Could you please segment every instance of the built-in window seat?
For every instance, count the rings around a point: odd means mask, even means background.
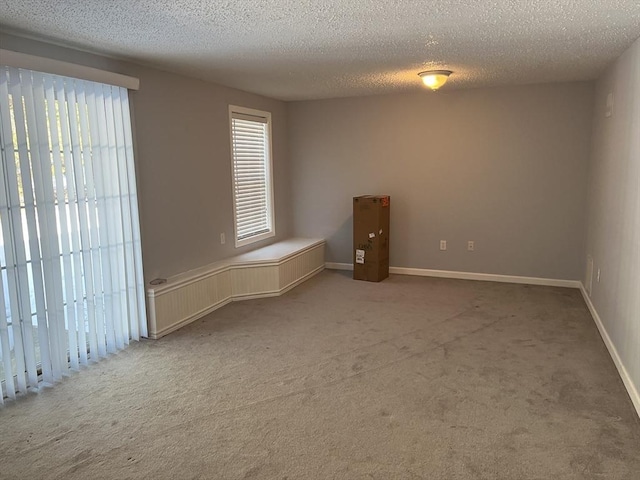
[[[280,242],[181,274],[166,279],[166,283],[147,286],[149,329],[149,338],[159,338],[215,310],[232,301],[280,295],[291,289],[322,270],[325,266],[324,253],[325,240],[319,239],[309,239],[295,238]]]

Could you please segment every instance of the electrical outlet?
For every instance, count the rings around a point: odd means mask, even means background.
[[[220,236],[220,242],[223,246],[226,242],[226,240],[225,233],[221,233]]]
[[[467,245],[468,251],[474,251],[475,247],[475,245],[474,241],[468,241],[468,247]]]
[[[440,250],[443,251],[447,250],[447,241],[445,240],[441,240],[440,243]]]

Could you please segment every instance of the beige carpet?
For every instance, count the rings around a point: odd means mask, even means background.
[[[640,422],[578,290],[402,276],[393,276],[380,284],[352,281],[345,272],[325,271],[282,297],[234,303],[159,341],[144,341],[57,384],[0,409],[0,478],[5,479],[361,479],[640,479]]]

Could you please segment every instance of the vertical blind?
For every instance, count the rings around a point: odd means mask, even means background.
[[[256,237],[270,234],[273,230],[273,217],[271,203],[271,188],[269,122],[269,114],[264,112],[266,116],[255,116],[231,111],[231,122],[234,192],[234,207],[236,244],[241,245]]]
[[[16,393],[39,387],[39,382],[53,383],[72,370],[124,347],[129,341],[147,335],[139,224],[128,93],[125,88],[0,65],[0,141],[2,161],[0,176],[0,379],[3,397],[15,398]]]

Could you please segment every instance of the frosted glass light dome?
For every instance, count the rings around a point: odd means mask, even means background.
[[[433,70],[431,71],[425,71],[418,74],[421,78],[424,84],[431,89],[435,91],[444,85],[447,81],[452,72],[447,70]]]

